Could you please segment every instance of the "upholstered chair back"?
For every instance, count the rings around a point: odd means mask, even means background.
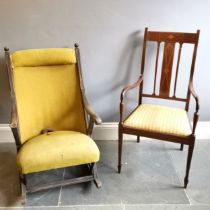
[[[74,49],[62,48],[50,49],[37,49],[17,51],[11,55],[12,73],[13,77],[19,123],[19,129],[21,144],[22,144],[31,138],[40,134],[43,129],[49,128],[57,130],[74,130],[82,133],[86,133],[86,126],[82,100],[80,86],[79,75],[75,53]]]

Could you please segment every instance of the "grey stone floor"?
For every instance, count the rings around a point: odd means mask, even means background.
[[[187,150],[186,146],[183,152],[179,150],[179,145],[155,140],[142,140],[140,144],[133,141],[127,141],[124,145],[122,173],[119,175],[116,170],[117,160],[117,141],[96,141],[101,151],[101,159],[98,168],[99,177],[103,184],[102,189],[97,189],[92,182],[71,186],[48,190],[27,195],[27,205],[23,208],[20,203],[20,193],[19,188],[18,175],[15,163],[15,146],[11,143],[0,143],[0,209],[34,209],[49,210],[53,209],[74,210],[138,210],[167,210],[171,209],[176,210],[210,210],[210,141],[206,140],[197,140],[195,147],[190,174],[190,181],[187,190],[183,189],[183,182],[186,162]],[[50,181],[64,179],[68,178],[72,173],[70,168],[62,169],[28,176],[28,180],[33,184],[44,183]]]

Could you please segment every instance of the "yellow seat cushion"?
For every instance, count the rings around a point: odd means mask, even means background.
[[[188,116],[186,111],[181,109],[158,105],[145,104],[141,104],[124,122],[125,126],[145,131],[156,133],[165,134],[183,137],[186,137],[192,134],[192,131],[189,123]]]
[[[97,146],[93,140],[88,136],[79,132],[71,131],[55,131],[49,133],[40,135],[29,140],[23,144],[17,155],[17,163],[19,170],[22,174],[26,174],[36,172],[65,167],[98,162],[100,154]]]

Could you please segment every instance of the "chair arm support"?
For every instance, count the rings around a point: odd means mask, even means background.
[[[195,131],[197,123],[199,116],[199,110],[200,106],[199,103],[199,98],[194,89],[193,83],[191,80],[189,84],[189,89],[190,93],[193,97],[195,100],[196,104],[196,108],[194,113],[193,122],[193,136],[195,133]]]
[[[84,107],[86,111],[90,117],[95,123],[96,124],[98,125],[102,123],[102,121],[98,114],[96,114],[93,110],[93,109],[89,103],[84,93],[82,94],[83,98]]]
[[[18,124],[17,115],[15,112],[12,112],[11,115],[11,120],[10,125],[9,123],[10,128],[17,128]]]
[[[102,123],[102,121],[100,117],[95,113],[89,103],[85,94],[83,90],[82,91],[82,95],[84,107],[87,113],[90,117],[88,125],[88,129],[87,131],[89,136],[93,135],[92,134],[93,129],[94,125],[94,123],[98,125]]]
[[[143,75],[140,75],[138,79],[135,83],[132,84],[127,86],[124,88],[123,89],[121,93],[120,102],[120,122],[122,122],[123,113],[124,109],[124,97],[128,91],[137,87],[142,83],[143,79]]]
[[[190,81],[189,88],[190,92],[194,98],[196,102],[196,113],[198,113],[200,107],[199,102],[199,98],[194,89],[193,83],[194,82]]]
[[[125,94],[130,90],[134,88],[139,86],[143,80],[143,76],[141,74],[136,82],[132,84],[127,86],[124,88],[123,89],[121,93],[121,103],[123,103],[124,97]]]

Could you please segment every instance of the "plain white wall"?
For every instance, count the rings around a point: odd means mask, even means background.
[[[201,32],[196,65],[194,82],[196,90],[200,96],[201,110],[201,120],[210,120],[210,99],[209,95],[210,73],[210,17],[209,13],[210,1],[206,0],[136,0],[25,0],[0,0],[0,123],[8,123],[10,114],[10,105],[9,90],[5,67],[3,47],[6,46],[12,51],[31,48],[62,47],[72,47],[75,42],[79,43],[81,48],[84,79],[87,95],[93,107],[101,116],[104,121],[117,121],[119,118],[118,110],[120,93],[123,86],[136,80],[139,73],[140,59],[144,28],[147,26],[152,30],[194,32],[199,28]],[[128,107],[134,106],[134,95],[131,95],[131,102]],[[185,82],[180,83],[181,88],[180,92],[185,89]]]

